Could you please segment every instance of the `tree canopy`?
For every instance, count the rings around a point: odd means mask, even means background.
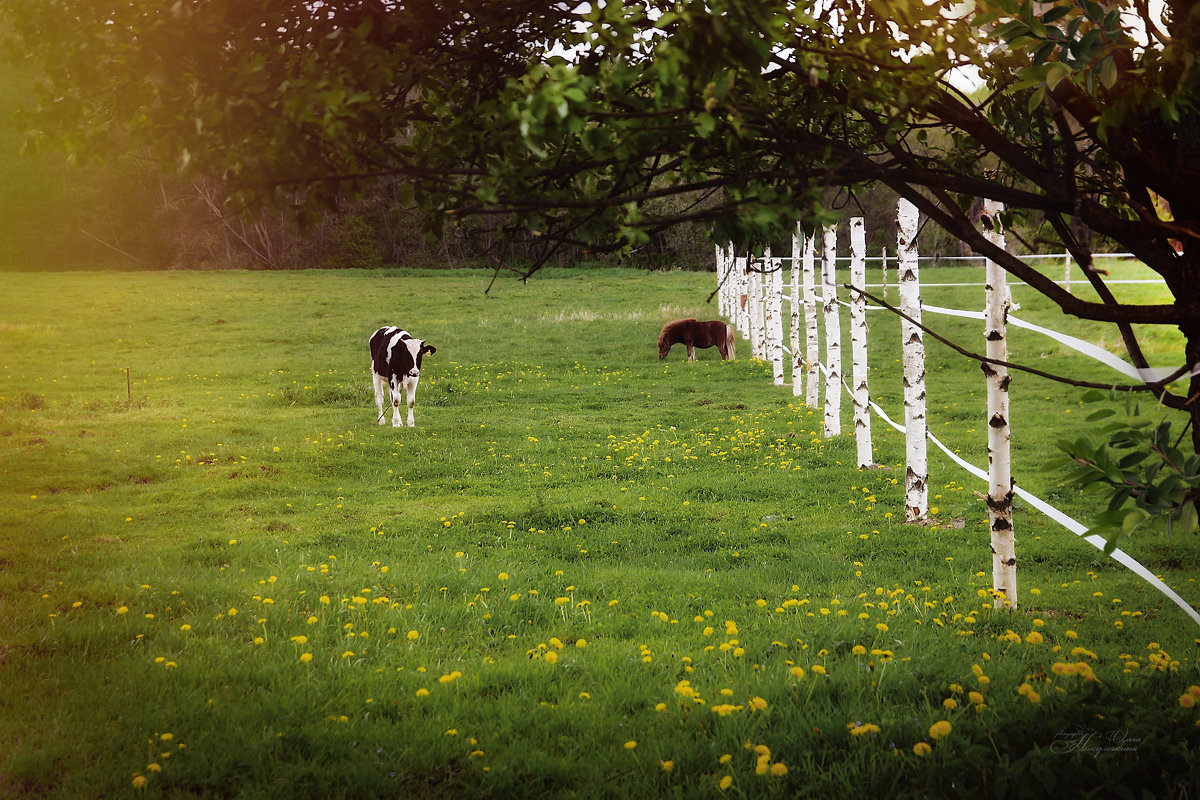
[[[1117,324],[1134,364],[1147,367],[1132,326],[1141,323],[1177,325],[1186,337],[1185,364],[1200,365],[1200,72],[1200,3],[1144,0],[979,0],[962,3],[855,0],[605,0],[553,2],[505,0],[8,0],[17,52],[44,65],[45,102],[28,120],[42,136],[66,141],[84,154],[141,149],[187,173],[215,175],[236,187],[238,204],[315,213],[345,188],[382,176],[405,175],[433,233],[450,216],[483,215],[553,246],[628,247],[682,220],[707,223],[715,240],[747,246],[777,238],[801,219],[816,225],[828,219],[817,200],[829,187],[885,185],[915,203],[923,215],[1053,300],[1066,314]],[[1089,277],[1099,299],[1079,297],[985,240],[971,202],[980,197],[1004,202],[1010,216],[1040,220],[1039,238],[1065,246]],[[1152,305],[1119,303],[1092,264],[1090,246],[1096,235],[1118,244],[1163,277],[1174,300]],[[1193,446],[1200,442],[1200,374],[1176,389],[1153,387],[1164,404],[1189,412]],[[667,196],[695,197],[694,203],[656,214],[650,201]],[[979,76],[979,88],[967,92],[954,78],[969,69]]]

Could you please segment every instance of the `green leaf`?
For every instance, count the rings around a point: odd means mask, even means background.
[[[1181,533],[1185,535],[1194,533],[1200,526],[1200,515],[1194,502],[1187,502],[1180,508],[1178,525]]]
[[[1118,76],[1116,64],[1115,60],[1112,54],[1108,54],[1100,63],[1100,77],[1101,83],[1106,89],[1110,89],[1116,84]]]
[[[1054,41],[1048,41],[1040,45],[1034,53],[1032,57],[1033,63],[1038,64],[1045,63],[1056,50],[1058,46]]]
[[[1144,523],[1151,516],[1141,509],[1132,509],[1125,514],[1121,526],[1122,532],[1127,535],[1130,534]]]
[[[1062,62],[1056,62],[1050,66],[1047,73],[1046,80],[1047,87],[1052,90],[1063,80],[1067,78],[1072,72],[1071,67]]]
[[[1028,111],[1032,114],[1041,106],[1044,100],[1045,90],[1045,86],[1038,86],[1031,94],[1027,104]]]
[[[1060,5],[1051,8],[1043,14],[1041,18],[1043,23],[1048,25],[1064,17],[1071,12],[1072,8],[1068,5]]]

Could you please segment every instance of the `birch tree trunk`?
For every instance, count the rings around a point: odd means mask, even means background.
[[[792,239],[792,255],[790,275],[790,335],[789,339],[791,370],[791,383],[794,397],[800,397],[803,391],[804,359],[802,358],[800,346],[801,308],[801,277],[802,242],[803,230],[798,222],[797,229]]]
[[[748,258],[738,256],[735,260],[735,277],[736,285],[735,308],[736,322],[735,327],[744,339],[750,340],[749,315],[749,289]]]
[[[815,255],[816,237],[806,237],[804,246],[802,267],[803,283],[803,299],[806,333],[806,405],[815,410],[819,403],[819,326],[816,306],[815,283]]]
[[[782,265],[780,260],[773,258],[769,248],[765,251],[764,264],[766,283],[765,333],[767,356],[772,365],[774,385],[781,386],[784,382],[783,359],[782,296]]]
[[[919,326],[903,318],[901,324],[904,390],[906,444],[905,511],[906,521],[913,522],[923,520],[928,514],[928,483],[926,401],[923,333]],[[918,211],[911,202],[901,199],[898,205],[898,285],[901,311],[917,323],[921,322],[921,307],[916,239],[918,228]]]
[[[888,280],[888,261],[887,248],[883,247],[881,250],[881,262],[882,284],[882,297],[885,301],[887,298]]]
[[[987,380],[988,446],[989,479],[987,500],[993,562],[993,578],[994,606],[1016,608],[1018,599],[1014,532],[1012,522],[1012,490],[1008,387],[1011,379],[1005,366],[984,362],[982,366]],[[1007,362],[1006,321],[1012,304],[1004,270],[989,259],[986,263],[986,356]],[[982,221],[984,236],[993,244],[1003,249],[1006,245],[1000,218],[1004,205],[985,199]]]
[[[851,252],[850,281],[854,291],[851,298],[852,390],[857,460],[858,469],[870,467],[873,463],[868,384],[868,355],[866,305],[866,297],[862,293],[866,287],[866,250],[864,220],[861,216],[850,219],[850,238]]]
[[[728,280],[730,276],[724,250],[720,245],[715,245],[715,258],[718,287],[717,297],[718,303],[718,315],[729,318],[729,308],[728,304],[729,290]]]
[[[841,432],[840,418],[841,394],[841,335],[836,276],[836,224],[824,227],[824,243],[822,267],[823,287],[823,301],[826,347],[826,375],[824,418],[824,433],[826,437],[838,436]]]
[[[748,310],[750,317],[750,332],[752,357],[760,361],[765,361],[765,329],[763,319],[763,274],[760,266],[756,265],[754,258],[748,258],[749,295]]]

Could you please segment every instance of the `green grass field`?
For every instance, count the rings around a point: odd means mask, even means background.
[[[1018,503],[1019,609],[992,611],[984,486],[931,449],[931,501],[939,525],[903,525],[903,439],[875,420],[877,470],[856,471],[852,438],[821,439],[820,416],[777,386],[740,340],[738,361],[721,363],[710,349],[689,365],[681,348],[659,362],[654,340],[668,318],[715,315],[712,274],[561,270],[492,288],[483,272],[0,274],[0,797],[831,797],[866,792],[910,796],[1196,796],[1200,782],[1200,629],[1159,593],[1090,546]],[[1020,484],[1084,521],[1095,504],[1043,469],[1055,441],[1088,428],[1078,390],[1024,375],[1013,379],[1014,472]],[[977,465],[986,462],[985,386],[978,365],[929,342],[930,430]],[[365,342],[380,324],[399,324],[438,347],[425,361],[413,430],[377,426]],[[1200,538],[1165,535],[1159,525],[1121,544],[1193,604],[1200,602]],[[871,317],[873,398],[902,420],[898,322],[877,311]],[[1120,378],[1046,340],[1014,332],[1013,360],[1098,381]],[[1112,330],[1062,318],[1030,289],[1014,288],[1022,317],[1112,346]],[[978,309],[982,287],[928,288],[927,303]],[[928,324],[981,351],[982,323],[928,316]],[[1180,339],[1168,330],[1150,339],[1152,362],[1177,362]],[[938,269],[927,282],[979,281],[978,269]],[[1132,284],[1121,291],[1151,298],[1155,289]]]

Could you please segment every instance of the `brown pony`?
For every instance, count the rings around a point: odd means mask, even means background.
[[[693,318],[671,321],[663,327],[658,342],[660,360],[665,358],[674,344],[686,344],[688,361],[695,361],[694,348],[704,348],[716,346],[723,360],[735,358],[735,333],[733,328],[721,320],[699,321]]]

